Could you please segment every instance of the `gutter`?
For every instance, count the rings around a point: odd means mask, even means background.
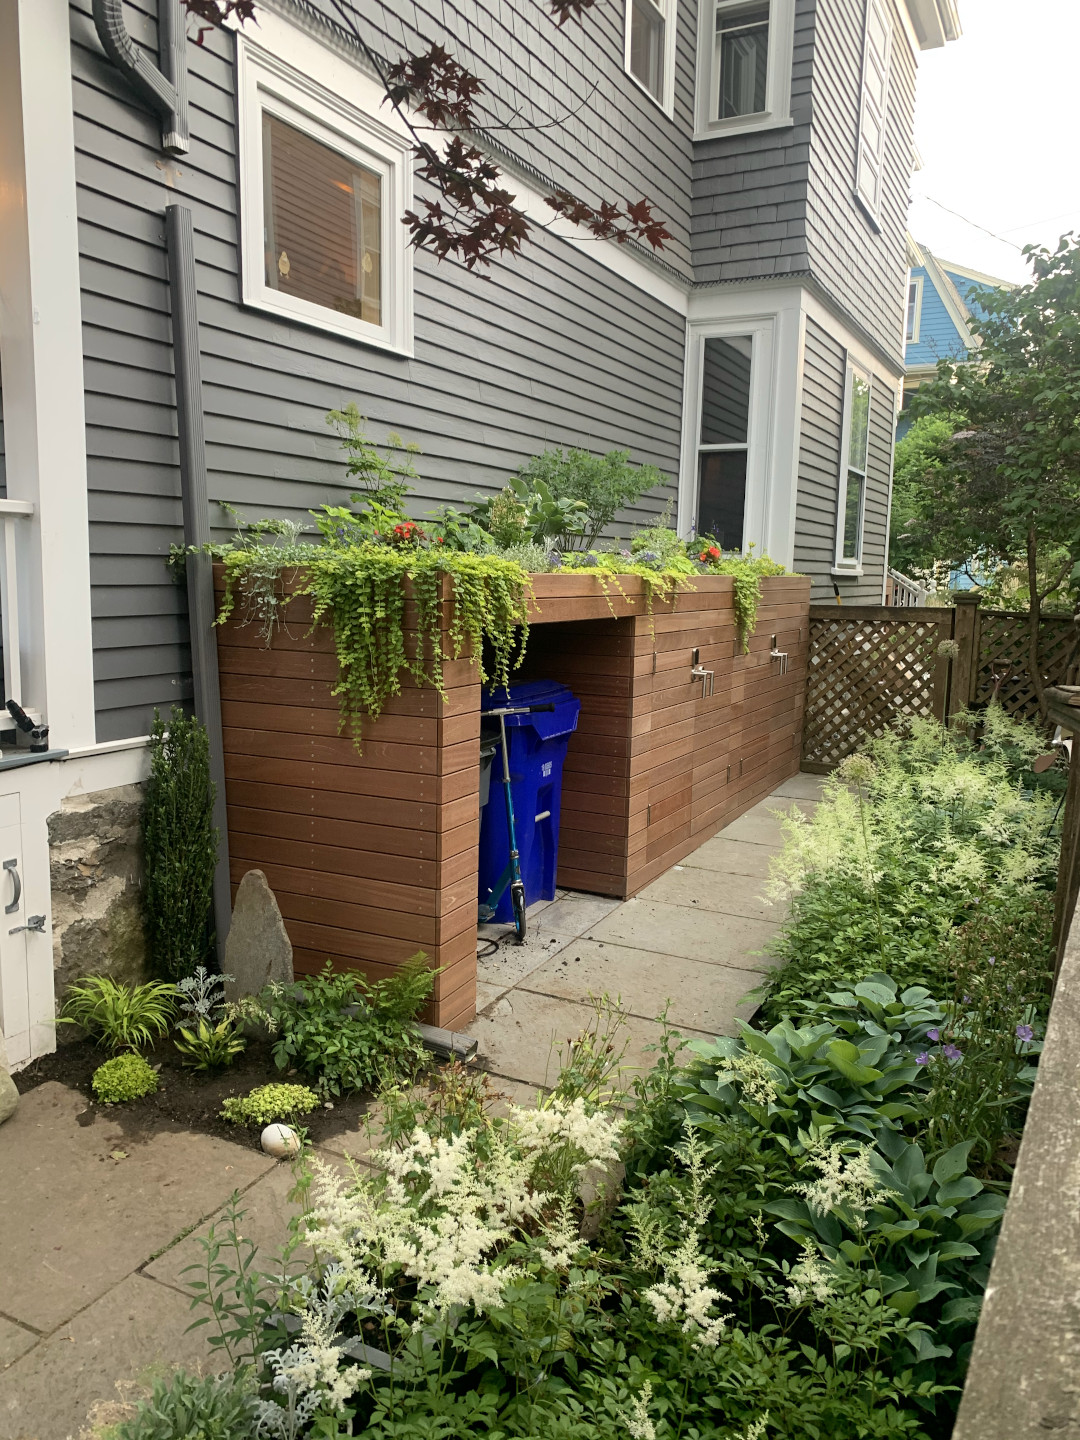
[[[162,149],[168,153],[183,154],[189,151],[186,49],[187,37],[180,0],[159,0],[159,69],[129,35],[123,15],[123,0],[92,0],[92,13],[98,36],[107,56],[128,81],[131,87],[162,122]]]
[[[210,777],[214,787],[213,820],[219,840],[213,886],[214,927],[219,965],[223,965],[225,943],[231,920],[231,891],[220,691],[215,632],[215,601],[211,558],[206,548],[211,539],[203,415],[201,369],[192,211],[187,205],[169,204],[165,210],[182,505],[186,564],[186,575],[195,713],[208,731]]]

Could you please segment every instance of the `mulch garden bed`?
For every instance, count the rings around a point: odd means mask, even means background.
[[[99,1112],[134,1137],[172,1129],[185,1129],[222,1137],[256,1150],[261,1148],[258,1128],[230,1124],[220,1117],[222,1102],[229,1096],[243,1096],[258,1085],[274,1082],[307,1083],[298,1073],[278,1071],[268,1045],[253,1040],[230,1068],[206,1074],[182,1065],[178,1054],[167,1041],[146,1056],[160,1074],[159,1090],[153,1094],[124,1104],[104,1105],[95,1099],[90,1084],[92,1074],[110,1055],[86,1039],[61,1043],[55,1053],[41,1057],[12,1076],[20,1093],[25,1093],[48,1081],[57,1081],[84,1094],[88,1108],[77,1118],[87,1126]],[[318,1144],[344,1132],[362,1127],[373,1100],[368,1092],[333,1098],[332,1107],[312,1111],[302,1122],[313,1144]]]

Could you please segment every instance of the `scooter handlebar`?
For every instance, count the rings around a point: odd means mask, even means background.
[[[515,715],[542,712],[552,712],[557,708],[553,702],[526,706],[493,708],[482,712],[482,718]]]

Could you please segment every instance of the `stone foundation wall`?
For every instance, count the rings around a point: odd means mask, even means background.
[[[71,982],[91,974],[107,974],[123,981],[143,981],[147,975],[147,951],[142,908],[143,869],[141,834],[143,786],[130,785],[70,798],[48,820],[50,855],[55,986],[58,1006]],[[60,1039],[66,1027],[58,1027]]]

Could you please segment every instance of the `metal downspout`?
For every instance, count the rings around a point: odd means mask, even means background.
[[[210,544],[210,531],[192,211],[186,205],[170,204],[165,211],[171,308],[179,458],[185,546],[189,548],[186,560],[186,573],[195,712],[208,731],[211,780],[215,788],[213,818],[218,834],[218,854],[213,887],[215,936],[219,963],[223,964],[225,943],[231,919],[231,894],[220,692],[214,622],[216,612],[211,558],[202,548]]]
[[[169,153],[182,154],[189,150],[186,49],[187,37],[180,0],[159,0],[159,69],[131,39],[124,20],[121,0],[92,0],[92,14],[100,41],[107,55],[144,102],[162,120],[162,149]]]

